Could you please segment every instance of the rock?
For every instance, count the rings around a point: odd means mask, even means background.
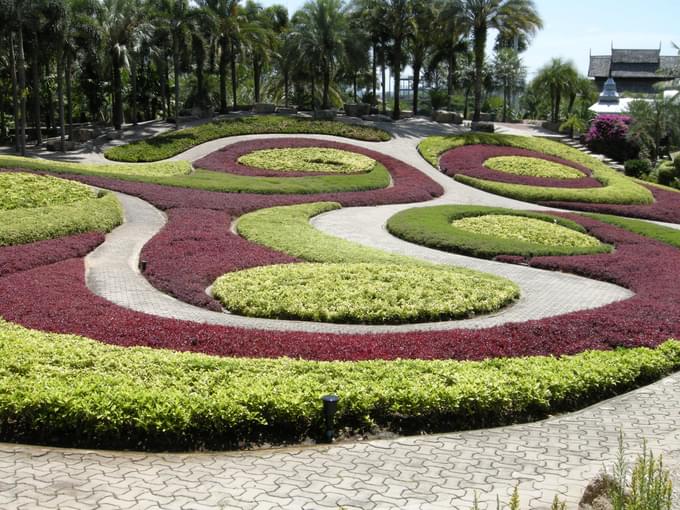
[[[459,113],[446,110],[435,110],[432,114],[432,120],[439,123],[451,123],[460,125],[463,121],[463,116]]]
[[[618,486],[616,481],[610,474],[602,473],[592,480],[586,488],[582,497],[579,503],[579,510],[612,510],[613,506],[608,494]]]
[[[491,122],[495,121],[495,113],[480,112],[480,122]]]
[[[334,120],[336,117],[336,111],[331,109],[327,109],[329,110],[315,110],[313,116],[314,120]]]
[[[361,117],[362,120],[374,122],[393,122],[393,120],[390,116],[382,114],[371,114],[369,115],[365,115]]]
[[[74,130],[72,134],[72,141],[81,143],[93,139],[97,137],[97,135],[94,129],[79,128]]]
[[[45,146],[48,151],[56,152],[62,150],[61,145],[61,138],[51,138],[46,141]],[[72,151],[76,150],[80,148],[80,144],[75,141],[65,140],[64,145],[64,151]]]
[[[253,107],[253,112],[256,114],[272,114],[276,112],[276,105],[272,103],[256,103]]]
[[[471,127],[472,131],[484,132],[489,133],[495,133],[495,128],[493,122],[485,122],[479,121],[481,122],[472,122]]]
[[[288,107],[277,107],[276,109],[276,113],[282,115],[294,115],[298,113],[298,109],[297,106],[290,106]]]
[[[345,104],[344,107],[345,115],[353,117],[360,117],[371,114],[371,105],[367,103],[360,103],[358,104]]]

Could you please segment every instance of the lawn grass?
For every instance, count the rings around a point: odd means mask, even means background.
[[[391,138],[388,132],[380,129],[350,124],[337,121],[319,121],[295,117],[273,116],[249,116],[206,123],[198,126],[177,131],[169,131],[151,138],[108,149],[104,154],[107,159],[125,162],[150,162],[163,160],[179,154],[197,145],[220,138],[240,135],[257,134],[318,134],[331,135],[366,141],[386,141]]]

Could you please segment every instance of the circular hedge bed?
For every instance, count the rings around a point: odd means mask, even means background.
[[[515,175],[554,179],[563,179],[565,180],[578,179],[586,177],[581,171],[563,164],[552,161],[523,156],[498,156],[487,159],[483,165],[490,169]]]
[[[387,228],[391,233],[407,241],[437,249],[490,259],[499,255],[510,255],[528,257],[554,255],[575,255],[611,252],[612,247],[588,235],[583,227],[572,221],[552,215],[478,206],[445,206],[407,209],[388,219]]]
[[[290,148],[266,149],[252,152],[238,158],[238,163],[253,167],[282,172],[304,172],[348,174],[368,172],[375,166],[376,161],[364,155],[343,150],[321,147],[307,147],[303,148]]]
[[[293,319],[340,323],[390,324],[458,319],[495,311],[519,298],[519,289],[515,284],[502,278],[462,269],[445,267],[366,263],[344,264],[326,264],[304,263],[267,266],[226,274],[215,282],[213,293],[229,311],[242,315],[278,319]]]

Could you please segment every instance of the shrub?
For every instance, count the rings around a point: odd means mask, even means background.
[[[347,174],[368,172],[375,166],[376,162],[364,155],[336,149],[319,147],[309,147],[307,148],[287,148],[258,150],[242,156],[238,159],[238,163],[249,166],[283,172],[307,172],[340,173]]]
[[[108,149],[104,154],[108,159],[127,162],[151,162],[169,158],[200,144],[219,138],[251,134],[324,134],[369,141],[387,141],[391,136],[384,130],[341,122],[312,120],[293,117],[271,116],[250,116],[207,123],[202,125],[177,131],[170,131],[151,138]]]
[[[680,343],[670,341],[655,349],[643,348],[585,352],[574,356],[506,359],[473,362],[405,360],[358,362],[313,362],[290,359],[262,360],[218,357],[145,348],[119,348],[75,336],[33,331],[0,320],[0,439],[4,441],[27,441],[77,447],[152,449],[222,448],[267,441],[295,440],[322,435],[323,415],[319,397],[330,392],[340,396],[335,428],[365,429],[378,426],[400,432],[436,431],[499,425],[524,420],[533,420],[552,413],[578,408],[659,378],[680,367]]]
[[[442,109],[448,106],[449,98],[446,90],[431,89],[429,92],[429,97],[432,110]]]
[[[651,162],[647,159],[631,159],[624,162],[624,170],[626,175],[632,177],[640,177],[649,174],[651,170]]]
[[[623,161],[637,158],[639,151],[639,146],[629,139],[628,135],[632,121],[631,116],[615,114],[600,114],[593,120],[586,136],[585,140],[589,148],[595,152],[604,154],[616,160]]]
[[[582,172],[574,168],[562,164],[541,159],[519,156],[500,156],[487,159],[484,163],[485,166],[493,170],[519,175],[556,179],[579,179],[585,177]]]
[[[657,176],[657,183],[661,185],[667,186],[671,186],[674,182],[676,178],[676,172],[674,167],[669,165],[660,165],[656,172]]]
[[[18,173],[2,172],[0,176],[0,211],[24,208],[34,208],[67,204],[94,198],[96,194],[90,187],[74,182],[47,176],[39,176],[26,173]]]
[[[227,274],[219,278],[213,286],[213,293],[229,311],[241,315],[279,319],[309,320],[320,322],[382,324],[394,324],[437,321],[466,318],[478,314],[491,313],[519,298],[519,287],[506,279],[466,269],[443,266],[423,266],[365,263],[307,264],[266,266]]]

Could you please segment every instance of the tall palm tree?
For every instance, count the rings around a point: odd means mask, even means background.
[[[434,45],[436,30],[432,30],[432,21],[438,18],[439,14],[437,3],[424,0],[414,0],[412,11],[411,30],[408,45],[408,50],[411,57],[411,66],[413,70],[413,114],[418,115],[420,81],[422,70],[429,53],[432,51]]]
[[[475,61],[474,108],[473,121],[479,121],[481,110],[483,79],[483,72],[487,35],[490,28],[505,32],[511,27],[514,32],[530,35],[542,27],[542,21],[532,0],[464,0],[464,10],[467,21],[472,32],[473,46]]]
[[[413,32],[413,25],[412,21],[413,13],[413,0],[382,0],[379,8],[382,13],[383,22],[390,36],[391,50],[390,54],[393,71],[394,85],[394,103],[392,115],[395,120],[400,118],[401,111],[400,104],[401,72],[404,62],[403,55],[404,45]]]
[[[466,53],[468,49],[468,43],[469,23],[465,13],[463,0],[441,0],[435,4],[438,8],[437,16],[434,18],[436,29],[433,36],[435,39],[434,43],[435,49],[429,66],[433,67],[441,62],[446,62],[447,72],[447,87],[448,107],[451,108],[458,66],[458,55]]]
[[[548,64],[540,69],[537,75],[534,79],[534,84],[540,90],[547,90],[550,100],[550,115],[552,123],[559,121],[562,98],[574,94],[578,83],[578,73],[573,63],[559,58],[552,58]]]
[[[227,67],[231,60],[232,66],[232,88],[235,88],[235,78],[234,74],[235,68],[235,52],[237,45],[237,39],[239,19],[239,0],[199,0],[198,5],[205,7],[215,18],[214,22],[217,28],[219,51],[219,61],[218,65],[219,69],[220,93],[220,112],[225,114],[228,110],[227,99]],[[236,106],[237,97],[233,97],[234,106]]]
[[[309,58],[319,57],[318,64],[322,77],[323,84],[322,101],[322,108],[327,109],[330,105],[330,86],[341,61],[344,57],[345,48],[344,43],[347,27],[347,18],[344,5],[342,0],[309,0],[302,8],[297,19],[298,25],[296,29],[302,49]]]

